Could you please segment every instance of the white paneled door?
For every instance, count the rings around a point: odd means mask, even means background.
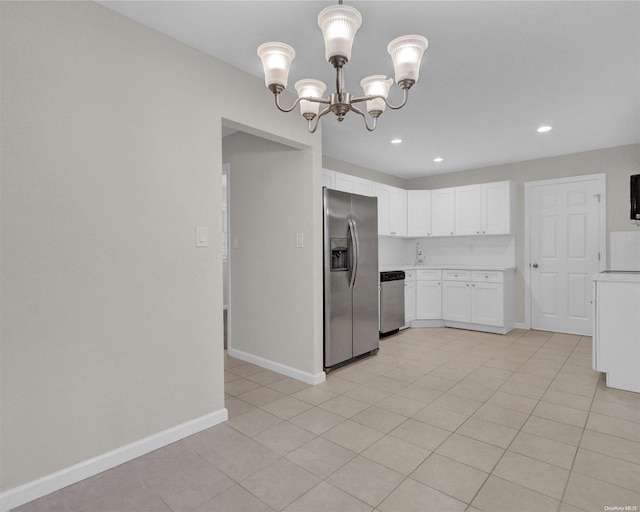
[[[529,253],[531,324],[533,329],[590,335],[592,330],[591,289],[591,277],[598,273],[602,239],[600,230],[605,230],[600,225],[604,216],[605,181],[601,174],[570,179],[552,180],[527,184],[528,190],[530,249]]]

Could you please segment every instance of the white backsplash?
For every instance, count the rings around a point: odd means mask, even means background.
[[[379,237],[379,266],[412,265],[416,263],[416,243],[419,242],[424,255],[424,262],[420,265],[447,266],[453,265],[470,266],[515,267],[515,237],[511,235],[495,236],[443,237],[435,237],[415,239],[408,239],[385,237]]]
[[[381,236],[379,239],[378,247],[379,251],[379,267],[396,265],[400,266],[407,265],[407,244],[414,241],[401,238]],[[411,247],[415,247],[414,243]]]
[[[609,268],[617,270],[640,270],[640,231],[627,231],[623,232],[610,232],[610,261]]]

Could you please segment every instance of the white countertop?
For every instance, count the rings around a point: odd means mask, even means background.
[[[388,271],[401,270],[405,271],[410,270],[468,270],[475,271],[473,270],[482,271],[504,271],[515,270],[515,267],[503,267],[481,266],[457,265],[448,265],[444,266],[432,265],[422,265],[418,266],[414,265],[385,265],[379,267],[379,271]]]
[[[604,282],[635,282],[640,283],[640,271],[609,271],[597,274],[591,278],[595,281]]]

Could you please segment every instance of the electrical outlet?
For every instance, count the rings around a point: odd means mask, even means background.
[[[296,233],[296,248],[303,248],[304,246],[304,234],[302,233]]]

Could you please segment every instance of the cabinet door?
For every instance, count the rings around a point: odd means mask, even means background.
[[[335,189],[341,191],[350,193],[354,193],[354,182],[353,178],[347,175],[337,172],[336,171],[335,182]]]
[[[353,191],[354,193],[366,196],[374,197],[376,196],[375,189],[375,183],[367,180],[361,179],[356,179],[354,182]]]
[[[432,212],[432,235],[437,236],[450,236],[454,234],[455,226],[454,217],[455,219],[455,193],[454,188],[448,188],[446,189],[437,189],[431,191]]]
[[[426,320],[433,320],[442,319],[442,290],[441,281],[417,281],[416,302],[416,318]]]
[[[471,186],[455,187],[455,235],[473,235],[480,234],[482,230],[482,185],[469,185]]]
[[[443,281],[442,299],[443,315],[444,320],[471,323],[471,288],[470,283],[462,281]]]
[[[331,189],[335,189],[335,175],[336,175],[335,171],[328,170],[326,169],[322,169],[322,186]]]
[[[515,214],[515,184],[511,181],[505,181],[501,182],[482,184],[482,234],[511,234],[514,232]]]
[[[390,222],[390,207],[391,203],[390,196],[390,191],[388,187],[378,184],[376,187],[376,196],[378,200],[378,233],[381,235],[391,235]]]
[[[390,235],[405,236],[407,235],[407,195],[406,190],[393,187],[390,187]]]
[[[407,193],[407,232],[408,236],[431,236],[431,191],[427,190],[409,190]]]
[[[416,281],[405,281],[404,285],[405,313],[405,325],[416,319]]]
[[[472,307],[471,322],[485,325],[500,326],[504,326],[504,298],[503,285],[498,283],[472,283],[472,297],[471,301]]]

